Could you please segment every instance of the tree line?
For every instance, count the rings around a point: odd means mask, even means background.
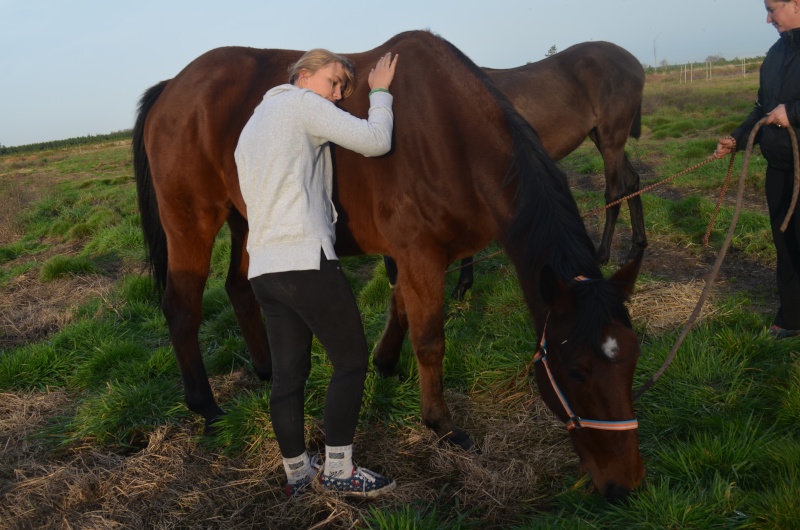
[[[132,129],[119,131],[106,134],[90,135],[80,137],[36,143],[10,147],[0,144],[0,155],[29,153],[68,147],[76,147],[95,144],[111,141],[131,140],[132,136]]]

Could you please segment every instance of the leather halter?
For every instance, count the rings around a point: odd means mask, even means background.
[[[549,321],[549,313],[542,332],[542,336],[534,358],[534,363],[541,361],[545,369],[552,387],[556,395],[559,399],[568,417],[564,424],[568,431],[584,428],[588,428],[600,430],[618,431],[633,430],[638,429],[638,420],[634,419],[628,420],[597,420],[582,418],[578,417],[571,409],[565,397],[561,391],[554,378],[547,361],[546,336],[547,319]]]

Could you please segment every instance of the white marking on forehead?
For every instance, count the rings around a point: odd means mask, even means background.
[[[604,353],[608,358],[613,359],[616,357],[619,352],[619,346],[616,339],[612,336],[608,336],[602,345],[602,349]]]

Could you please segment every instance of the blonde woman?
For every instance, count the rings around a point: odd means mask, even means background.
[[[354,72],[349,59],[320,48],[305,53],[289,70],[289,83],[269,89],[242,131],[235,153],[242,193],[247,206],[249,229],[247,248],[250,258],[248,276],[265,315],[272,354],[273,380],[270,401],[271,417],[287,475],[286,494],[291,497],[307,491],[319,468],[317,458],[308,454],[304,437],[304,387],[310,371],[312,333],[321,342],[334,369],[327,391],[324,414],[326,448],[324,465],[318,482],[324,489],[370,498],[393,490],[396,481],[353,464],[353,441],[361,405],[368,364],[368,350],[357,304],[334,251],[336,214],[332,199],[332,169],[330,142],[367,156],[380,156],[390,151],[393,125],[392,96],[389,90],[399,57],[385,54],[368,75],[370,107],[368,120],[358,119],[335,105],[353,92]]]

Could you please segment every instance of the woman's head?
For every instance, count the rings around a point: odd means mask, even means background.
[[[308,88],[321,96],[334,102],[338,100],[349,96],[353,92],[355,83],[355,74],[352,62],[347,58],[324,49],[314,49],[307,52],[295,63],[289,67],[290,83],[303,88]]]
[[[800,28],[800,0],[765,0],[764,4],[767,11],[767,23],[773,25],[779,33],[790,30]]]

